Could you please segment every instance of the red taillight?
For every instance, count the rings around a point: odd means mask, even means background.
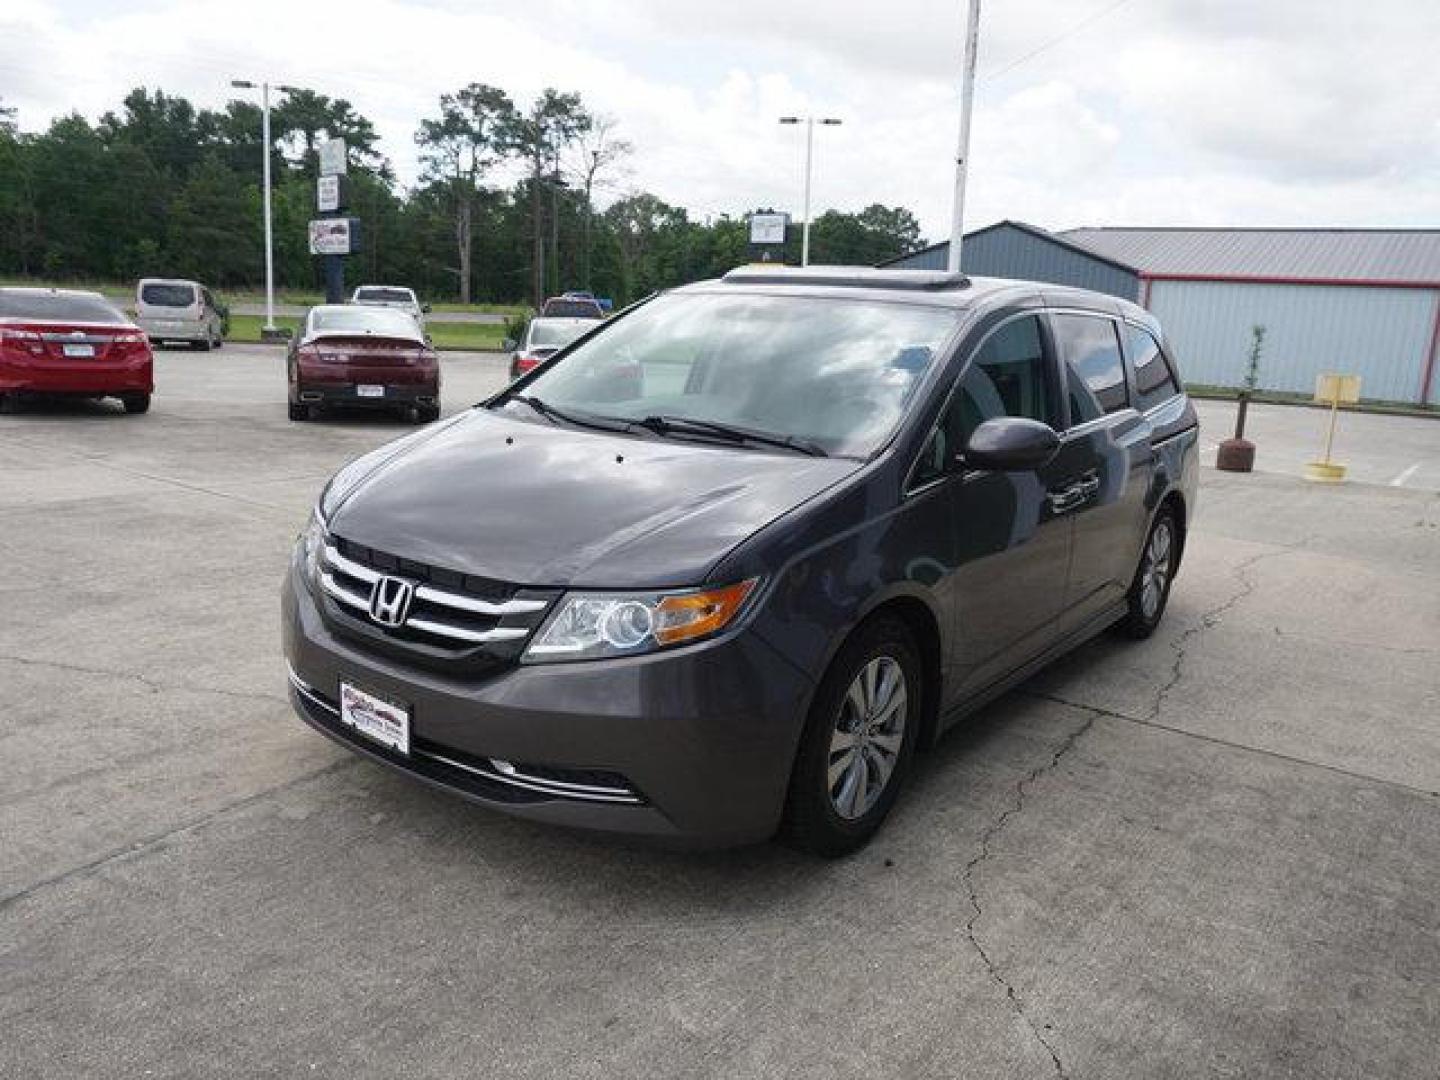
[[[8,348],[15,351],[26,352],[36,355],[44,355],[44,345],[40,334],[32,331],[13,329],[0,329],[0,348]]]
[[[540,362],[538,357],[526,355],[521,355],[516,358],[515,363],[516,372],[520,374],[526,373],[536,367]]]

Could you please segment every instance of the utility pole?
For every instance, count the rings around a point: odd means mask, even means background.
[[[810,207],[811,200],[813,150],[813,130],[816,123],[827,126],[839,126],[843,121],[836,118],[817,118],[811,115],[803,118],[806,128],[806,139],[803,194],[803,213],[801,266],[809,266],[809,244],[811,217]],[[795,116],[780,117],[779,122],[783,125],[797,125],[802,122],[802,118]]]
[[[274,320],[273,236],[271,195],[271,156],[272,150],[270,116],[270,83],[263,82],[259,84],[262,100],[262,140],[263,144],[262,193],[265,247],[266,317],[262,336],[273,336],[278,332]],[[231,86],[240,89],[255,89],[258,84],[247,80],[231,80]],[[295,91],[294,87],[280,85],[275,88],[282,93],[291,93]]]
[[[949,243],[947,269],[952,273],[960,272],[964,224],[964,203],[968,166],[971,121],[978,42],[980,0],[968,0],[968,15],[962,67],[961,108],[954,188],[951,234]]]

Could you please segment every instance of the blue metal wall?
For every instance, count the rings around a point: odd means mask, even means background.
[[[1003,224],[966,236],[962,252],[962,268],[967,274],[1046,282],[1088,289],[1135,301],[1139,295],[1139,275],[1022,229]],[[948,244],[941,244],[888,264],[896,268],[945,270],[948,256]]]
[[[1258,381],[1263,389],[1311,393],[1318,372],[1360,373],[1363,398],[1418,402],[1440,291],[1410,288],[1154,281],[1146,305],[1160,320],[1187,382],[1238,387],[1244,379],[1254,324],[1267,327]],[[1432,387],[1432,401],[1440,392]]]

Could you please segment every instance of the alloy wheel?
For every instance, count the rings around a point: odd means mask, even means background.
[[[908,706],[908,690],[904,671],[897,659],[884,655],[870,659],[858,672],[846,692],[836,716],[829,745],[827,784],[832,805],[841,818],[852,821],[864,816],[880,800],[894,772],[903,746]]]
[[[1172,572],[1172,537],[1169,521],[1163,518],[1157,524],[1146,547],[1141,572],[1140,602],[1143,615],[1147,620],[1155,618],[1164,599],[1166,587]]]

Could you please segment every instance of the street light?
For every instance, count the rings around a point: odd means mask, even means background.
[[[816,123],[827,126],[838,126],[843,122],[836,118],[826,118],[788,116],[778,119],[781,125],[797,125],[803,122],[806,126],[806,140],[803,209],[802,244],[802,266],[809,266],[810,207],[813,149],[813,129]]]
[[[960,272],[964,224],[964,205],[968,167],[971,119],[973,104],[981,0],[969,0],[962,60],[961,87],[961,106],[953,197],[951,234],[948,248],[947,269],[952,274]]]
[[[266,318],[262,336],[273,336],[277,331],[274,321],[273,252],[273,239],[271,201],[270,83],[262,81],[259,85],[262,97],[263,187],[263,211],[265,247],[266,301]],[[238,89],[256,89],[258,84],[248,80],[231,80],[231,86]],[[294,93],[298,88],[277,84],[276,89],[282,93]]]

